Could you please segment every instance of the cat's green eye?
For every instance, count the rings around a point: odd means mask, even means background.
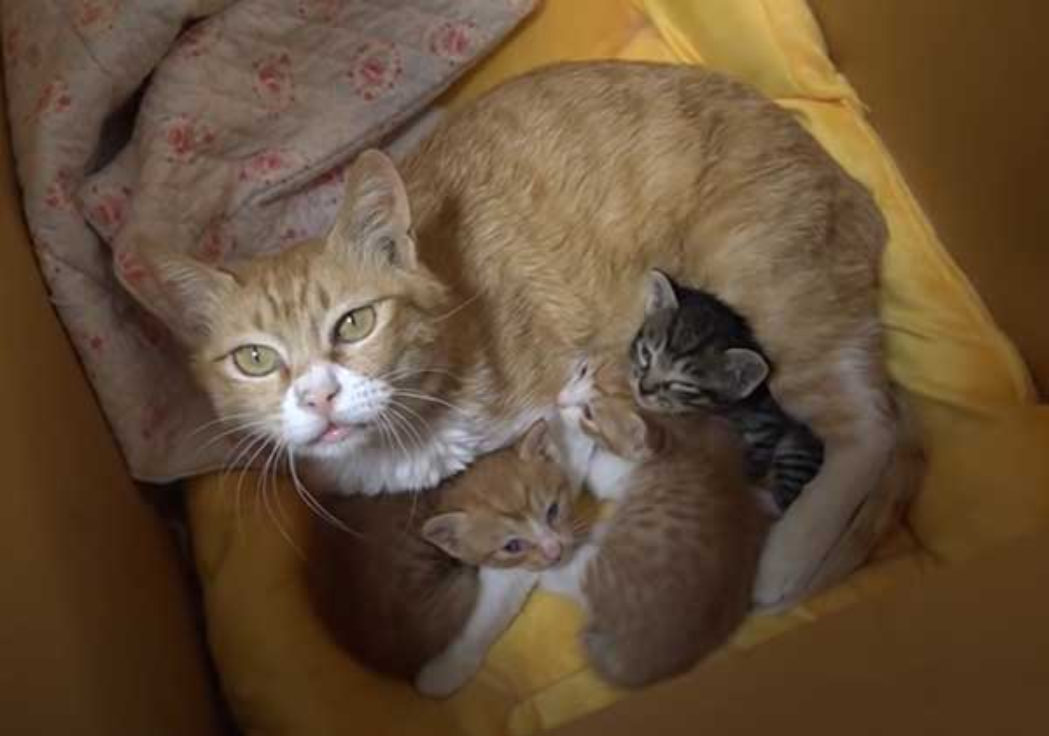
[[[255,378],[266,376],[277,370],[283,364],[277,351],[272,348],[262,345],[250,344],[236,348],[231,355],[234,364],[240,372],[247,376]]]
[[[376,320],[376,312],[374,306],[365,306],[350,311],[342,317],[336,325],[334,333],[334,341],[340,343],[353,343],[361,341],[370,335],[375,328]]]

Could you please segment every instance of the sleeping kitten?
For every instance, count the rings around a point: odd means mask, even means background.
[[[823,443],[808,427],[789,416],[777,403],[767,384],[771,366],[744,318],[720,299],[704,291],[682,287],[660,271],[651,272],[645,319],[631,346],[632,384],[638,402],[650,411],[680,413],[704,410],[723,416],[735,426],[745,441],[747,473],[751,479],[762,479],[779,513],[785,512],[821,468],[823,460]]]
[[[620,686],[638,687],[684,672],[724,643],[748,613],[767,522],[744,478],[740,445],[723,421],[710,416],[651,414],[638,409],[630,394],[625,374],[606,365],[595,372],[584,365],[559,397],[565,456],[583,460],[590,490],[600,498],[620,501],[610,520],[594,532],[593,541],[582,546],[567,566],[543,574],[543,587],[579,599],[590,615],[582,640],[592,667],[603,677]]]
[[[555,566],[572,554],[579,522],[572,509],[576,490],[547,450],[545,423],[537,423],[517,446],[482,457],[471,469],[423,496],[333,497],[327,508],[360,537],[354,537],[326,524],[317,524],[314,563],[310,568],[311,588],[318,607],[340,644],[375,670],[415,681],[420,693],[440,697],[452,694],[477,671],[491,645],[519,612],[542,570]]]

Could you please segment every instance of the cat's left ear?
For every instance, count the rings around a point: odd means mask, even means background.
[[[766,380],[770,372],[769,364],[758,352],[743,348],[731,348],[725,351],[724,376],[727,383],[726,389],[737,399],[746,398]]]
[[[668,275],[658,270],[652,270],[649,274],[649,279],[645,310],[646,317],[660,311],[678,309],[679,303],[673,282]]]
[[[520,458],[529,462],[539,459],[543,459],[559,463],[560,454],[549,426],[546,420],[540,419],[530,428],[524,437],[517,445],[517,451]]]
[[[436,546],[451,556],[458,559],[462,553],[462,539],[465,533],[468,517],[465,512],[449,512],[432,517],[425,522],[422,528],[422,535],[427,541]]]
[[[344,201],[328,239],[328,245],[348,253],[375,259],[376,263],[410,269],[416,265],[416,250],[411,231],[411,215],[405,186],[392,161],[378,150],[365,150],[346,172]]]

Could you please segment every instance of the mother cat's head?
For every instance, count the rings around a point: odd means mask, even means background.
[[[443,363],[440,317],[448,311],[446,288],[418,262],[406,192],[392,164],[379,152],[365,152],[347,173],[346,200],[330,233],[324,240],[308,241],[276,255],[253,259],[240,265],[216,268],[158,247],[143,247],[134,255],[142,261],[146,277],[132,280],[122,273],[124,284],[139,301],[163,320],[189,351],[195,375],[210,397],[220,418],[293,448],[299,454],[331,457],[387,434],[412,442],[407,423],[418,427],[419,391],[432,390],[442,376],[430,369]]]

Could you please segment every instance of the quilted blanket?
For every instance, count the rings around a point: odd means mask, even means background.
[[[341,197],[341,167],[365,146],[390,143],[395,154],[419,136],[433,116],[427,105],[531,12],[535,0],[5,0],[2,4],[3,45],[9,117],[28,224],[54,300],[135,477],[162,482],[220,466],[229,448],[213,439],[210,406],[190,380],[178,350],[165,330],[135,305],[117,283],[114,267],[127,279],[146,277],[128,245],[148,237],[212,262],[249,257],[327,230]]]

